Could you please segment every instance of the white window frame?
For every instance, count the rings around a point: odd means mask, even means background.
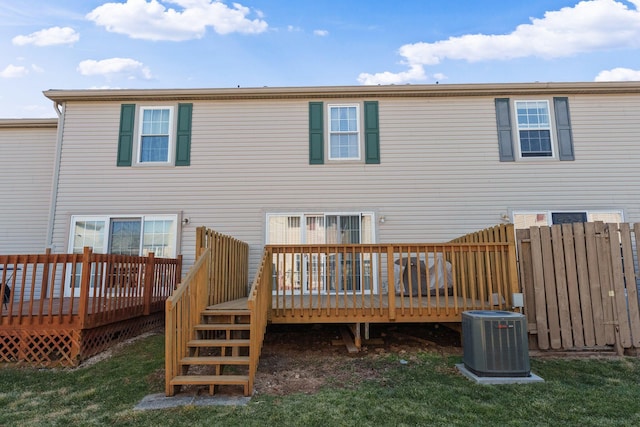
[[[136,164],[144,166],[149,165],[153,166],[160,165],[169,165],[173,164],[174,158],[174,137],[173,133],[175,118],[175,111],[174,106],[164,105],[159,105],[157,106],[140,106],[139,110],[137,128],[138,126],[137,137],[137,147]],[[145,110],[169,110],[168,136],[167,159],[164,161],[141,161],[142,152],[143,122]]]
[[[362,159],[362,134],[361,130],[362,126],[361,121],[362,119],[360,111],[360,104],[356,103],[351,104],[327,104],[327,133],[328,137],[327,143],[328,159],[332,161],[357,161]],[[331,114],[333,108],[355,108],[356,114],[356,131],[332,131]],[[332,135],[351,135],[356,134],[357,146],[357,156],[353,157],[336,157],[332,156]]]
[[[546,99],[525,99],[521,100],[514,100],[514,114],[516,127],[518,155],[521,160],[551,159],[555,159],[557,155],[556,152],[554,134],[553,136],[554,128],[554,119],[553,112],[551,108],[551,103]],[[520,135],[520,131],[528,131],[530,130],[547,130],[549,133],[550,141],[551,155],[539,155],[523,156],[522,143]],[[524,103],[528,103],[530,102],[540,103],[542,102],[546,104],[548,113],[548,126],[544,127],[540,126],[536,127],[522,127],[518,119],[518,105]]]
[[[587,221],[591,222],[598,220],[597,215],[619,215],[620,222],[624,222],[624,213],[622,209],[590,209],[568,208],[566,209],[540,210],[515,210],[511,212],[511,220],[514,225],[517,225],[515,220],[517,215],[546,215],[546,223],[539,225],[548,226],[552,225],[552,213],[577,212],[585,212],[587,215]]]
[[[326,218],[330,216],[360,216],[359,238],[360,244],[371,244],[376,243],[375,214],[372,212],[312,212],[279,212],[267,213],[265,220],[266,224],[265,231],[265,244],[272,244],[269,240],[270,232],[270,218],[275,217],[298,217],[300,226],[299,242],[302,244],[307,244],[306,228],[306,218],[322,216],[324,220],[325,234],[326,232]],[[301,288],[292,292],[295,294],[308,294],[314,292],[318,292],[304,288],[305,284],[309,283],[305,265],[307,264],[301,260],[290,260],[290,262],[297,262],[302,266],[301,271],[296,273],[300,275]],[[374,294],[380,292],[377,275],[373,274],[378,268],[379,258],[377,254],[373,254],[373,258],[369,260],[369,269],[372,279],[370,285]],[[370,226],[370,236],[365,236],[364,234],[362,217],[369,216]],[[322,264],[322,271],[326,271],[328,261],[324,255],[321,259],[311,261],[316,265]],[[332,294],[345,292],[342,290],[332,290],[325,286],[324,290],[319,293],[324,294]],[[364,278],[365,270],[363,263],[360,277]]]
[[[134,214],[130,215],[72,215],[70,223],[68,247],[69,253],[73,253],[74,249],[74,231],[76,223],[80,221],[104,221],[105,225],[104,231],[103,248],[93,248],[94,253],[109,253],[109,245],[111,229],[111,222],[115,219],[126,219],[128,218],[141,220],[141,231],[139,256],[142,256],[144,251],[144,228],[145,222],[154,221],[164,221],[168,220],[174,223],[173,249],[171,254],[163,255],[170,258],[175,258],[177,253],[178,235],[178,215],[149,215]]]

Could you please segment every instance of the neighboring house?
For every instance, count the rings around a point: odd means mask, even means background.
[[[7,174],[4,155],[1,223],[3,252],[41,251],[50,246],[54,252],[77,252],[89,244],[97,251],[136,254],[154,251],[158,257],[184,254],[184,273],[195,259],[195,228],[202,224],[250,244],[250,277],[254,273],[265,243],[440,242],[505,221],[520,227],[575,220],[640,221],[640,82],[610,83],[547,83],[149,90],[50,90],[43,93],[56,104],[59,114],[59,132],[25,126],[18,138],[35,147],[27,151],[2,127],[2,149],[10,147],[16,172]],[[29,197],[34,207],[16,202],[16,197]],[[25,221],[27,214],[35,222],[32,228]],[[6,198],[15,206],[9,213]],[[19,227],[11,219],[20,216]]]
[[[47,245],[47,233],[50,210],[56,146],[57,119],[2,119],[0,123],[0,254],[20,254],[43,253]]]

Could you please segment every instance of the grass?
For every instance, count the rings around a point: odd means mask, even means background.
[[[498,425],[525,426],[619,426],[640,425],[640,358],[599,359],[570,359],[532,360],[532,369],[546,381],[538,384],[490,386],[474,384],[459,374],[454,367],[460,358],[424,353],[405,366],[396,355],[369,361],[377,368],[384,370],[384,377],[345,389],[333,384],[312,395],[255,396],[246,407],[191,407],[140,412],[132,409],[146,394],[163,392],[163,336],[153,335],[123,348],[110,358],[90,366],[73,370],[45,370],[9,367],[0,368],[0,426],[85,426],[98,425],[139,426],[177,425],[194,426],[406,426],[429,425],[493,426]]]

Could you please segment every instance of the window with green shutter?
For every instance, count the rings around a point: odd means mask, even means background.
[[[192,114],[193,104],[188,104],[178,104],[177,113],[177,119],[174,114],[175,106],[142,106],[138,107],[134,104],[123,104],[121,108],[117,160],[117,166],[148,165],[165,165],[190,166]]]
[[[328,161],[363,161],[362,153],[364,150],[364,162],[368,164],[380,164],[380,150],[378,101],[365,101],[364,103],[346,104],[331,104],[327,106],[326,115],[323,102],[309,102],[309,164],[325,164],[325,128],[326,130],[326,152]]]

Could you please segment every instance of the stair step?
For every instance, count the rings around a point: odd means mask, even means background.
[[[251,316],[251,310],[241,309],[236,310],[220,309],[206,309],[201,312],[202,315],[213,316]]]
[[[250,377],[246,375],[182,375],[174,377],[171,381],[171,385],[247,385]]]
[[[192,340],[187,343],[187,347],[235,347],[250,346],[250,339],[231,339],[227,340],[223,339],[202,339],[200,340]]]
[[[227,357],[213,356],[208,356],[204,357],[185,357],[180,361],[181,365],[248,365],[250,361],[248,356],[231,356]]]
[[[250,330],[250,324],[238,324],[216,323],[211,324],[199,324],[194,327],[195,330],[204,331],[232,330]]]

